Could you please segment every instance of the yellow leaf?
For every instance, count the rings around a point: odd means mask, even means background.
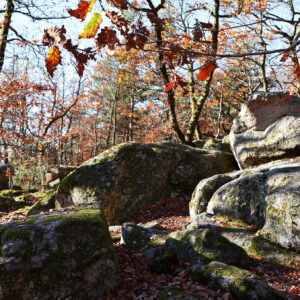
[[[82,38],[91,38],[95,37],[96,34],[102,21],[102,18],[100,14],[95,12],[93,16],[87,25],[86,26],[83,33],[82,32],[79,36],[80,40]]]

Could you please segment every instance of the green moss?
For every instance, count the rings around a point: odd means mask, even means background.
[[[264,257],[276,263],[292,266],[299,266],[300,264],[300,255],[292,251],[290,251],[280,246],[270,242],[262,237],[262,236],[259,235],[252,238],[250,246],[247,250],[248,253],[255,256]]]
[[[50,209],[55,208],[55,198],[58,190],[54,189],[44,192],[45,193],[40,192],[32,194],[31,195],[31,196],[36,198],[39,200],[28,210],[27,215],[27,216],[37,214],[43,211],[47,211]]]
[[[247,229],[246,228],[250,226],[242,220],[234,216],[226,215],[214,215],[214,216],[218,221],[226,223],[226,228]]]
[[[72,223],[75,221],[82,221],[90,223],[99,223],[99,222],[103,225],[105,225],[105,217],[103,212],[99,210],[91,209],[83,209],[74,214],[59,215],[55,215],[49,216],[42,218],[42,219],[40,223],[45,226],[52,222],[58,221],[62,221],[63,225],[69,225],[67,224]]]

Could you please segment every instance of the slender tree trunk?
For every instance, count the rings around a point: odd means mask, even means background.
[[[14,0],[7,0],[7,2],[5,14],[4,19],[1,30],[0,39],[0,74],[2,71],[5,57],[5,53],[8,37],[9,29],[14,9]]]
[[[201,113],[205,102],[207,100],[209,93],[210,87],[212,80],[214,72],[211,72],[210,76],[204,82],[204,86],[202,92],[200,96],[197,100],[197,104],[192,114],[187,132],[186,136],[186,140],[188,144],[191,144],[192,142],[196,127]],[[214,23],[212,31],[212,50],[214,54],[217,52],[218,46],[219,20],[219,16],[220,2],[219,0],[215,0],[214,17]]]
[[[129,132],[129,137],[130,141],[133,141],[134,131],[133,132],[134,120],[134,114],[135,98],[135,87],[134,82],[131,89],[131,106],[130,115]]]
[[[172,127],[178,139],[182,144],[186,144],[185,138],[183,133],[180,128],[177,118],[175,106],[175,99],[173,89],[167,92],[168,107],[170,112],[170,116]],[[160,52],[158,56],[158,60],[160,65],[160,72],[165,85],[166,87],[170,80],[167,70],[167,66],[165,62],[163,54]],[[163,44],[162,33],[162,29],[157,26],[156,25],[155,31],[157,40],[156,45],[157,43],[158,48],[162,48]],[[154,15],[158,18],[158,14],[152,2],[153,1],[148,1]]]

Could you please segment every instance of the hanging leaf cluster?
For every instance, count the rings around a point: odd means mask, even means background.
[[[150,30],[143,23],[141,18],[136,22],[132,22],[124,16],[124,11],[130,8],[129,2],[122,0],[109,0],[108,3],[114,8],[111,10],[106,10],[105,15],[110,20],[112,25],[100,28],[102,21],[102,15],[95,11],[83,31],[79,36],[80,39],[87,38],[95,38],[96,49],[99,53],[103,48],[107,55],[114,55],[117,47],[125,46],[126,51],[135,50],[150,50],[145,48],[149,45],[157,51],[163,56],[164,61],[168,63],[170,70],[174,70],[176,66],[184,65],[189,63],[189,59],[192,55],[186,52],[185,45],[180,42],[180,37],[169,40],[158,42],[153,47],[153,36]],[[55,47],[51,49],[46,60],[46,67],[51,77],[56,69],[57,65],[61,63],[60,51],[57,47],[62,47],[71,53],[75,57],[78,66],[77,70],[79,75],[82,76],[86,63],[91,59],[95,59],[96,53],[90,48],[79,50],[77,45],[73,45],[70,39],[65,38],[66,31],[64,27],[61,28],[53,27],[44,31],[43,45]],[[147,9],[143,10],[154,31],[162,33],[167,31],[166,20],[160,18],[155,9]],[[78,5],[77,9],[68,9],[69,14],[83,21],[91,11],[96,1],[94,0],[89,1],[81,0]],[[206,32],[212,30],[213,24],[201,22],[197,19],[192,32],[192,41],[200,43]],[[205,80],[217,66],[215,62],[209,62],[202,68],[198,74],[199,80]],[[167,86],[167,90],[178,85],[183,86],[184,78],[179,78],[178,75],[173,75],[171,83]]]

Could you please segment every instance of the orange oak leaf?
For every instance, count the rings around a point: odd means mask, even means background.
[[[42,41],[45,46],[53,46],[57,44],[58,44],[65,49],[73,54],[78,64],[78,73],[81,77],[84,67],[84,65],[90,60],[95,58],[95,53],[93,53],[91,48],[87,48],[83,50],[78,51],[78,45],[73,45],[70,39],[66,39],[65,35],[66,31],[63,25],[62,28],[52,27],[50,29],[44,30],[44,34],[43,39]],[[50,75],[49,69],[47,69],[49,73]]]
[[[81,21],[85,20],[86,17],[89,12],[90,12],[96,1],[96,0],[87,1],[81,0],[79,4],[78,3],[78,7],[76,10],[68,9],[68,13],[76,18],[83,20]]]
[[[95,12],[93,16],[87,25],[86,26],[83,33],[82,32],[79,36],[80,40],[82,38],[91,38],[95,37],[96,34],[102,21],[102,18],[100,14]]]
[[[58,64],[61,64],[61,52],[58,48],[57,46],[53,46],[48,54],[48,56],[45,60],[46,62],[46,66],[47,70],[51,77],[53,77],[54,71],[55,71]]]
[[[206,63],[200,70],[198,74],[197,73],[197,78],[202,81],[205,80],[210,77],[211,73],[218,67],[215,61],[211,61],[211,62]]]

